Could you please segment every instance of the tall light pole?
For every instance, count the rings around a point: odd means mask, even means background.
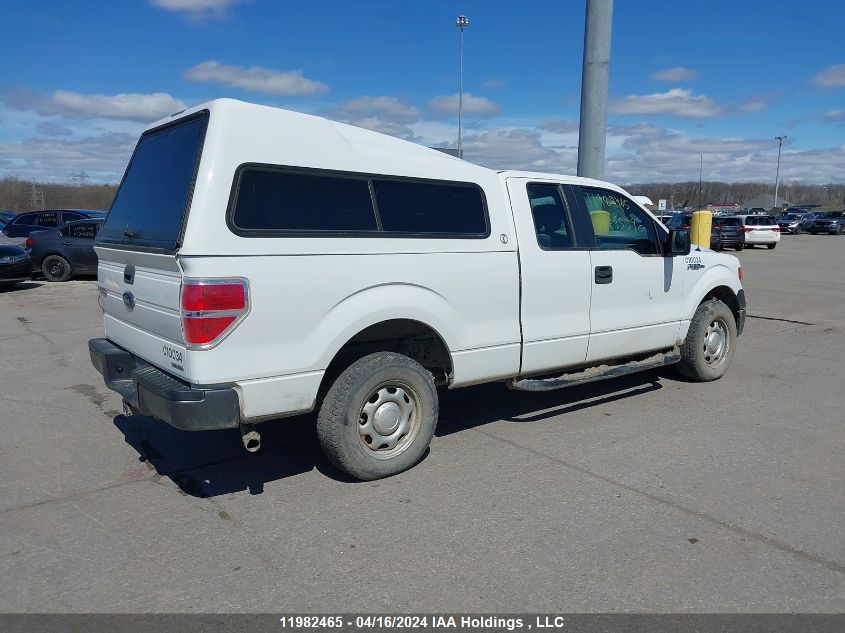
[[[776,136],[775,139],[779,142],[778,149],[778,153],[776,173],[775,193],[774,194],[773,209],[778,207],[778,203],[777,202],[778,198],[779,178],[779,169],[781,154],[781,150],[783,141],[788,137],[785,135],[781,136]]]
[[[586,11],[581,94],[577,175],[604,180],[605,166],[606,132],[609,71],[610,59],[613,0],[586,0]]]
[[[458,158],[462,158],[462,113],[463,91],[463,61],[464,39],[464,30],[468,27],[469,23],[468,18],[463,15],[459,15],[456,20],[456,25],[460,32],[460,77],[459,100],[458,123],[458,133],[457,148]]]

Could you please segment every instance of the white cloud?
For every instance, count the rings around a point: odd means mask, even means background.
[[[609,109],[611,113],[621,115],[667,115],[686,118],[708,118],[718,116],[722,113],[721,108],[709,97],[702,95],[694,95],[689,89],[673,88],[666,92],[643,95],[632,95],[611,101]]]
[[[420,111],[415,107],[392,96],[361,96],[341,103],[326,113],[331,118],[364,128],[405,139],[412,140],[417,137],[408,125],[420,121]]]
[[[506,88],[507,84],[507,81],[502,79],[494,78],[484,80],[483,85],[485,88],[493,90]]]
[[[23,179],[40,181],[65,180],[69,174],[84,172],[96,181],[113,183],[119,180],[128,162],[137,139],[135,135],[116,133],[109,133],[75,140],[59,139],[32,138],[14,142],[0,142],[0,176],[15,176]]]
[[[330,111],[331,115],[344,120],[351,120],[369,117],[377,117],[386,121],[402,123],[412,123],[420,119],[420,111],[415,107],[392,96],[363,96],[342,102]]]
[[[70,91],[58,90],[48,95],[25,90],[20,90],[15,93],[4,95],[3,100],[8,106],[18,110],[31,110],[45,116],[58,115],[69,118],[105,118],[144,122],[150,122],[165,117],[186,107],[185,103],[166,93],[124,93],[112,95],[102,94],[84,94]]]
[[[518,128],[488,131],[467,135],[463,140],[464,157],[468,160],[495,169],[519,169],[558,172],[562,173],[573,172],[576,161],[576,152],[572,150],[566,151],[558,151],[543,145],[540,135],[536,130]]]
[[[249,0],[150,0],[150,4],[155,7],[171,11],[182,13],[194,18],[213,16],[219,17],[225,14],[227,10],[237,4],[243,3]]]
[[[830,88],[845,87],[845,64],[837,64],[828,67],[813,77],[814,84],[824,88]]]
[[[738,109],[743,112],[758,112],[764,110],[768,105],[767,101],[761,98],[752,98],[747,100],[738,106]]]
[[[476,96],[469,93],[463,93],[463,112],[466,114],[478,114],[484,116],[491,116],[499,113],[500,109],[498,105],[493,101],[485,97]],[[431,112],[437,115],[446,116],[457,116],[459,103],[459,94],[453,94],[451,95],[443,95],[432,98],[428,103],[428,107]]]
[[[652,80],[665,81],[683,81],[694,80],[698,75],[698,71],[680,66],[657,71],[651,74],[650,77]]]
[[[301,69],[283,71],[255,66],[249,67],[222,64],[213,60],[208,60],[186,70],[183,75],[187,80],[202,82],[213,82],[250,91],[291,96],[296,95],[310,95],[328,92],[328,88],[325,84],[305,77]]]
[[[563,134],[574,132],[578,132],[579,128],[579,121],[567,119],[560,119],[556,120],[549,120],[542,122],[539,126],[540,129],[545,131]]]
[[[41,134],[46,136],[53,137],[71,136],[74,132],[72,130],[53,121],[42,121],[36,125],[36,131]]]

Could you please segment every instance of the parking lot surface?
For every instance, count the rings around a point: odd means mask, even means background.
[[[120,399],[106,388],[88,360],[87,340],[102,333],[94,280],[52,284],[33,282],[0,294],[0,612],[280,612],[537,611],[842,612],[845,608],[845,447],[843,361],[845,357],[845,237],[785,236],[776,250],[741,251],[750,316],[732,367],[723,380],[706,384],[683,383],[670,372],[645,374],[546,394],[512,393],[499,383],[444,393],[439,428],[430,453],[417,467],[399,476],[370,483],[350,482],[322,458],[310,416],[267,423],[261,453],[246,454],[237,432],[182,433],[150,418],[122,417]]]

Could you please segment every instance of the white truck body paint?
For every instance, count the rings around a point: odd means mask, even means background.
[[[689,271],[683,257],[641,256],[630,250],[594,250],[544,251],[539,247],[525,190],[525,182],[598,187],[628,196],[622,189],[604,182],[568,176],[522,172],[496,172],[402,140],[309,115],[222,99],[196,106],[150,126],[151,130],[201,111],[208,111],[208,124],[180,243],[171,253],[98,244],[100,291],[107,339],[191,385],[235,384],[244,422],[313,410],[323,373],[344,345],[363,329],[393,319],[417,321],[431,328],[445,344],[452,362],[450,388],[555,370],[674,346],[684,335],[697,305],[717,285],[740,291],[736,257],[705,251],[696,253],[704,267]],[[475,239],[357,236],[242,237],[234,233],[226,221],[237,170],[246,163],[468,183],[483,190],[489,222],[489,236]],[[222,278],[240,277],[249,281],[249,312],[243,322],[210,349],[188,349],[180,320],[180,287],[183,278]],[[602,286],[592,283],[595,266],[613,265],[614,283]],[[134,279],[128,284],[123,273],[134,265]],[[128,309],[127,292],[132,294],[133,307]],[[654,220],[662,237],[667,229]]]

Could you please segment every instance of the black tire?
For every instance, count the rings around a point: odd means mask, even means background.
[[[324,398],[317,421],[318,437],[326,457],[341,470],[360,480],[373,480],[398,474],[415,465],[422,457],[432,440],[438,419],[438,398],[433,376],[417,362],[405,356],[390,352],[379,352],[363,357],[348,367],[335,381]],[[407,417],[407,433],[400,436],[394,447],[386,448],[387,444],[375,445],[401,434],[407,404],[412,412]],[[375,427],[377,417],[380,413],[384,424],[393,425],[395,416],[397,427],[391,436],[381,435],[384,431]],[[369,417],[364,409],[369,405],[378,406]],[[407,401],[406,405],[399,406],[400,401]]]
[[[42,263],[42,273],[47,280],[53,282],[63,282],[69,280],[72,274],[72,269],[68,261],[64,258],[58,255],[52,255],[45,257]]]
[[[769,250],[773,250],[776,248],[777,244],[778,243],[771,243],[766,245]]]
[[[745,245],[743,244],[745,243],[740,243],[734,246],[736,251],[740,251],[744,250]]]
[[[794,231],[794,235],[801,235],[802,233],[802,231],[800,227],[796,227],[796,228]]]
[[[682,360],[678,365],[678,371],[684,376],[692,380],[704,382],[721,378],[730,366],[736,346],[737,338],[736,320],[730,308],[720,300],[713,299],[700,304],[693,317],[684,343],[681,347]],[[718,358],[714,358],[714,349],[707,345],[708,330],[717,323],[724,337],[725,348]]]

